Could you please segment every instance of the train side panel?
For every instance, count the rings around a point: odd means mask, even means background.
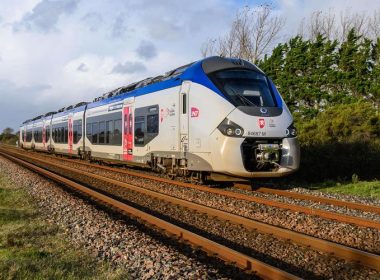
[[[133,162],[145,163],[151,160],[151,156],[166,158],[179,158],[179,151],[180,142],[178,130],[179,128],[179,95],[180,87],[176,86],[171,88],[136,97],[134,104],[133,133]]]
[[[189,112],[189,162],[188,166],[190,170],[213,171],[212,146],[213,143],[210,138],[212,133],[216,128],[231,111],[234,110],[234,106],[226,101],[226,100],[209,89],[198,83],[192,83],[189,96],[189,104],[188,108]]]
[[[88,156],[96,158],[101,158],[118,161],[123,159],[122,135],[123,131],[122,127],[123,115],[122,117],[123,101],[118,101],[87,109],[85,113],[85,150]]]

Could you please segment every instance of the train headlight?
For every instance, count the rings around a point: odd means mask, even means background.
[[[293,138],[297,136],[297,130],[294,125],[294,123],[292,123],[286,130],[286,136],[290,138]]]
[[[234,133],[233,128],[229,127],[226,129],[226,133],[228,136],[232,136]]]
[[[244,133],[244,131],[242,127],[231,121],[226,118],[223,121],[218,127],[219,131],[223,134],[230,137],[242,137]]]

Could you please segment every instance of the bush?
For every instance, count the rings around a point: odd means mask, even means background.
[[[299,171],[295,176],[296,178],[309,181],[317,181],[329,179],[353,180],[355,173],[355,178],[368,179],[380,179],[380,118],[374,107],[370,103],[364,101],[352,104],[343,104],[334,106],[323,112],[320,112],[314,119],[308,120],[302,120],[296,116],[296,124],[299,131],[299,138],[301,146],[301,166]]]

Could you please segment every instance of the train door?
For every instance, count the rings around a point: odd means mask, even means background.
[[[189,102],[190,82],[185,80],[182,84],[180,92],[180,103],[179,101],[180,107],[180,139],[180,148],[181,156],[186,159],[186,153],[188,152],[189,142],[189,117],[188,106]]]
[[[73,117],[70,115],[68,119],[68,147],[69,153],[72,153],[73,151]]]
[[[123,114],[124,122],[124,126],[123,145],[123,159],[127,161],[132,161],[133,159],[133,106],[130,104],[128,104],[124,106]]]

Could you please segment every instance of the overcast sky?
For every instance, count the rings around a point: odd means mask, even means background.
[[[237,10],[245,5],[254,6],[270,2],[275,12],[287,17],[282,39],[293,35],[297,32],[300,21],[313,11],[334,8],[337,12],[349,8],[356,11],[372,11],[380,8],[380,0],[345,1],[341,0],[287,0],[265,1],[221,0],[185,1],[175,0],[14,0],[0,0],[0,131],[9,126],[17,130],[20,123],[26,119],[82,101],[89,101],[107,91],[150,76],[157,75],[200,58],[200,46],[208,38],[221,36],[228,28]]]

